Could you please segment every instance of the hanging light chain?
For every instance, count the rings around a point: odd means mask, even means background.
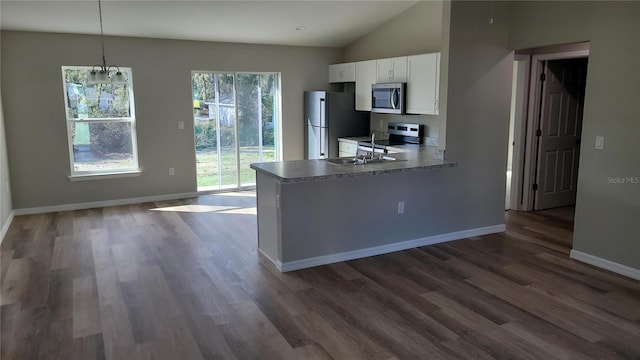
[[[107,71],[105,54],[104,41],[103,24],[102,17],[101,0],[98,0],[99,10],[100,27],[101,43],[102,54],[103,66],[103,71]]]
[[[107,66],[105,52],[102,13],[101,0],[98,0],[100,27],[100,36],[102,55],[102,65],[95,65],[89,75],[88,82],[92,84],[109,82],[114,83],[123,84],[128,81],[121,71],[119,67],[115,65]],[[112,68],[116,74],[111,75]],[[95,69],[100,68],[99,74]]]

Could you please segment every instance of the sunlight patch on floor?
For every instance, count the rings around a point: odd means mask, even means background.
[[[215,196],[224,196],[243,197],[254,197],[256,196],[256,192],[254,191],[243,191],[239,192],[231,192],[215,194]]]
[[[150,210],[154,211],[180,212],[202,213],[213,212],[226,212],[226,211],[242,209],[235,206],[227,206],[205,205],[199,205],[196,204],[192,205],[186,205],[163,207],[152,209]]]
[[[248,208],[238,208],[229,210],[221,211],[220,212],[220,213],[229,214],[242,214],[257,215],[257,208],[255,207],[250,207]]]

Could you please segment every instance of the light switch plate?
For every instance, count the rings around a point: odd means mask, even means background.
[[[603,150],[604,148],[604,136],[596,136],[595,139],[595,149],[599,150]]]
[[[178,121],[178,128],[179,130],[183,130],[184,128],[184,121]]]

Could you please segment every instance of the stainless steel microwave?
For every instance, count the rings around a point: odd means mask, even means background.
[[[372,112],[378,113],[399,114],[405,114],[406,83],[380,83],[378,84],[372,84]]]

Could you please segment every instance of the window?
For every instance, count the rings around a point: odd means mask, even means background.
[[[128,80],[125,84],[87,84],[87,79],[92,67],[64,66],[62,70],[64,83],[65,107],[71,167],[71,177],[78,176],[139,172],[137,152],[134,103],[132,85],[132,74],[130,68],[119,68]]]

